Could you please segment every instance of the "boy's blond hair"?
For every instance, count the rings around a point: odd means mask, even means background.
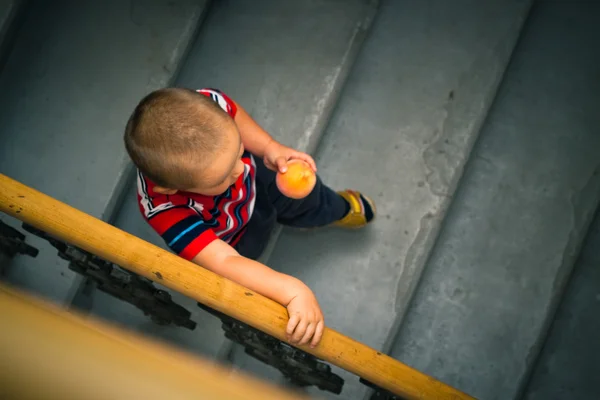
[[[177,88],[167,88],[152,92],[142,99],[130,117],[126,126],[124,137],[126,149],[133,162],[141,172],[156,184],[166,188],[183,190],[192,188],[198,178],[197,172],[210,163],[223,146],[224,140],[222,130],[232,123],[232,118],[210,98],[192,90]]]

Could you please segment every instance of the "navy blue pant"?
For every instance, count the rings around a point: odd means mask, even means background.
[[[309,228],[325,226],[344,217],[349,209],[347,202],[339,195],[322,183],[318,177],[314,189],[307,197],[297,200],[286,197],[278,189],[275,181],[276,173],[268,169],[259,157],[255,157],[256,165],[256,200],[253,214],[242,237],[235,247],[240,254],[251,259],[257,259],[261,255],[267,244],[270,235],[277,222],[284,225],[302,228]]]

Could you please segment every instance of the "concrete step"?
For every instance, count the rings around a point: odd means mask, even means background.
[[[124,126],[131,111],[142,95],[171,81],[194,33],[206,5],[205,1],[185,0],[142,2],[136,0],[99,2],[62,0],[49,2],[31,2],[25,13],[23,23],[0,78],[0,171],[5,174],[95,216],[109,220],[122,189],[129,163],[122,142]],[[43,241],[32,238],[32,242],[42,250],[37,258],[17,257],[7,271],[6,280],[60,302],[69,301],[75,276],[56,255],[56,251]]]
[[[480,2],[472,0],[459,2],[435,1],[423,3],[396,0],[382,3],[373,28],[353,69],[318,153],[319,170],[325,182],[337,189],[349,187],[361,190],[375,199],[379,212],[378,220],[365,231],[348,232],[325,230],[310,233],[284,230],[269,261],[272,267],[300,278],[314,290],[323,308],[329,326],[378,349],[386,350],[409,301],[474,141],[496,91],[529,8],[529,2],[517,1]],[[233,359],[240,368],[254,372],[271,381],[277,380],[281,374],[237,351]],[[362,399],[367,392],[355,376],[336,369],[347,380],[341,399]],[[311,389],[309,393],[328,396]]]
[[[307,152],[314,152],[352,64],[366,34],[376,9],[376,3],[363,0],[328,0],[293,2],[270,0],[253,1],[232,0],[214,2],[177,80],[176,85],[192,88],[219,87],[245,108],[269,132],[281,142]],[[226,356],[230,343],[223,336],[218,320],[196,307],[195,302],[173,293],[178,301],[192,312],[199,327],[193,332],[171,327],[155,327],[138,310],[101,293],[95,293],[93,312],[124,324],[136,330],[160,336],[192,351],[208,356],[221,358]],[[136,204],[135,187],[131,184],[131,192],[125,200],[114,225],[157,245],[167,248],[160,237],[142,220]]]
[[[22,15],[25,8],[25,0],[1,0],[0,3],[0,73],[14,42],[14,37],[20,26],[22,21]]]
[[[597,23],[600,12],[599,4],[591,2],[538,2],[534,8],[462,180],[411,307],[392,352],[393,356],[478,398],[504,400],[518,398],[535,361],[600,197],[600,136],[597,130],[599,124],[600,82],[597,78],[600,55],[596,50],[600,27]]]
[[[565,294],[559,307],[548,336],[523,397],[527,400],[559,400],[563,399],[594,400],[600,398],[600,388],[597,383],[597,371],[600,364],[600,292],[600,224],[600,215],[598,213],[586,238],[585,244],[576,264]]]

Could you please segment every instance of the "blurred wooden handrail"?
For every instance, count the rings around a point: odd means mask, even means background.
[[[118,400],[142,399],[151,400],[173,399],[290,400],[300,400],[305,398],[228,370],[211,362],[192,356],[176,349],[90,318],[86,318],[59,308],[34,297],[0,284],[0,313],[3,323],[0,335],[0,399],[60,400],[64,399],[81,400],[109,399]]]
[[[0,210],[52,235],[145,277],[254,327],[285,342],[285,328],[288,318],[286,309],[278,303],[175,255],[20,183],[0,173]],[[393,393],[408,399],[471,399],[473,398],[376,350],[328,328],[324,333],[320,345],[313,349],[303,345],[298,348],[361,377]]]

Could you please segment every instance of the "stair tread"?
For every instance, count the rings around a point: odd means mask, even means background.
[[[2,125],[0,139],[0,170],[9,176],[97,217],[109,219],[111,208],[121,189],[128,163],[122,140],[124,126],[133,107],[146,91],[168,84],[206,5],[206,1],[178,0],[170,2],[154,2],[150,5],[125,2],[31,2],[25,11],[23,25],[15,39],[14,46],[0,77],[0,118]],[[36,259],[16,257],[7,272],[7,280],[60,302],[68,300],[75,275],[47,244],[33,239],[43,250]]]
[[[372,226],[363,231],[352,232],[330,229],[314,231],[310,233],[284,230],[269,261],[270,266],[300,278],[314,290],[324,311],[329,326],[378,349],[384,349],[405,309],[441,220],[465,160],[492,99],[528,10],[529,2],[492,2],[464,1],[459,3],[440,1],[421,3],[410,1],[390,1],[382,4],[375,22],[352,71],[318,151],[318,167],[324,182],[337,189],[353,188],[373,197],[379,210],[379,217]],[[278,372],[236,351],[235,362],[240,368],[260,374],[270,380],[278,379]],[[346,381],[342,398],[361,399],[367,390],[356,377],[336,368]],[[323,396],[328,395],[310,388],[309,392]]]
[[[410,309],[392,352],[393,356],[478,398],[487,399],[512,399],[518,397],[534,362],[600,197],[600,165],[598,154],[600,139],[596,128],[600,122],[597,106],[600,102],[597,74],[600,55],[589,50],[597,47],[596,39],[600,33],[596,22],[600,9],[596,3],[566,2],[538,2],[533,10],[461,182]]]

